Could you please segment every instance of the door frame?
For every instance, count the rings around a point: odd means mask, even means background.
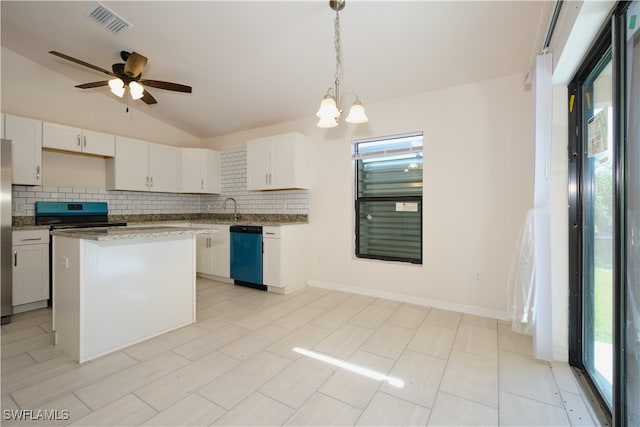
[[[601,29],[568,87],[569,115],[568,161],[569,227],[569,364],[578,369],[593,394],[613,425],[622,425],[626,417],[625,381],[624,344],[624,322],[626,318],[625,263],[626,234],[625,229],[625,189],[626,105],[626,57],[625,14],[630,2],[620,2]],[[584,170],[583,157],[583,129],[582,86],[591,71],[608,51],[611,47],[613,114],[612,145],[613,155],[613,206],[614,210],[613,245],[613,357],[612,407],[610,407],[601,395],[585,368],[583,357],[584,317],[582,306],[584,295],[582,287],[584,282],[582,258],[584,248],[582,223],[583,219],[582,205],[585,192],[582,180]]]

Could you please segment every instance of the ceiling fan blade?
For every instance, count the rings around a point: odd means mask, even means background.
[[[108,86],[109,81],[97,81],[99,82],[94,82],[77,85],[75,87],[77,88],[86,89],[99,87]]]
[[[146,90],[145,90],[141,99],[143,101],[148,105],[157,103],[156,99]]]
[[[138,82],[146,86],[168,90],[187,93],[192,93],[192,89],[190,86],[169,82],[155,80],[151,80],[143,79]]]
[[[88,63],[83,61],[69,56],[55,51],[49,51],[49,53],[69,61],[86,67],[105,74],[111,76],[116,76],[113,73],[97,66]]]
[[[124,73],[131,77],[137,77],[141,74],[145,67],[147,63],[148,59],[144,56],[133,51],[127,58],[124,65]]]

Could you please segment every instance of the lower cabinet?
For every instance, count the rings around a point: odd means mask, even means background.
[[[12,302],[14,314],[38,308],[46,307],[49,296],[49,229],[42,230],[17,230],[12,232],[12,257]]]
[[[306,224],[297,224],[293,225],[271,226],[263,226],[263,283],[268,286],[268,291],[283,293],[289,293],[306,285],[306,238],[307,228]]]
[[[229,225],[221,224],[192,224],[192,227],[210,229],[211,233],[200,234],[196,235],[196,272],[199,274],[216,276],[224,278],[230,278],[230,236]]]

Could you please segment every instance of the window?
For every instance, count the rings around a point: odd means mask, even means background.
[[[407,135],[357,141],[353,145],[353,153],[356,187],[355,201],[356,225],[355,229],[356,257],[363,258],[408,262],[422,264],[422,200],[423,136],[421,132]]]

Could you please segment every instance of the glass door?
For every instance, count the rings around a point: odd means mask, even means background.
[[[614,277],[613,264],[614,220],[612,131],[613,127],[613,90],[611,49],[608,49],[603,57],[594,67],[582,85],[583,148],[582,152],[583,176],[582,237],[583,279],[583,364],[607,403],[611,406],[613,374],[613,289]]]
[[[569,358],[571,364],[582,372],[588,383],[608,409],[612,425],[640,426],[640,0],[630,2],[620,2],[612,13],[610,22],[594,42],[588,54],[569,87],[569,203],[570,230],[569,234],[570,300]]]

